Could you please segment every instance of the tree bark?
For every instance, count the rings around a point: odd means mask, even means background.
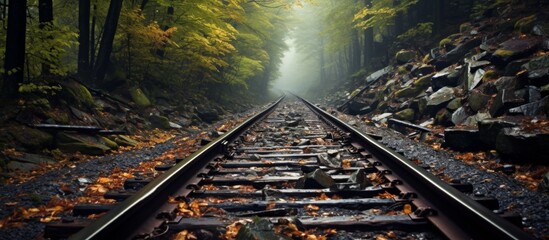
[[[371,69],[371,60],[373,56],[373,28],[369,28],[364,30],[364,36],[363,57],[363,68],[367,69]],[[373,0],[365,0],[364,3],[366,7],[370,7],[371,5],[371,1]]]
[[[122,0],[111,0],[106,20],[104,25],[103,32],[100,44],[97,58],[94,71],[95,79],[95,84],[98,85],[102,83],[106,74],[107,68],[109,64],[115,35],[122,6]]]
[[[79,43],[78,58],[78,75],[83,82],[90,83],[90,57],[89,59],[90,51],[90,0],[79,0],[79,25],[78,23],[79,31],[79,35],[78,39]]]
[[[53,23],[53,1],[51,0],[39,0],[39,28],[42,29],[46,28],[49,24],[50,28]],[[42,63],[41,66],[41,74],[44,75],[48,75],[51,73],[50,70],[50,65],[46,63]],[[50,40],[53,39],[53,35],[52,37],[50,33],[45,37]]]
[[[4,82],[2,88],[2,98],[8,98],[17,96],[18,88],[18,84],[23,82],[24,76],[25,50],[26,15],[27,0],[10,0],[8,7],[8,25],[6,42],[6,46],[4,68],[6,72]],[[10,74],[8,72],[16,70],[15,72]]]

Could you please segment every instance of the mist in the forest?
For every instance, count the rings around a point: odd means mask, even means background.
[[[318,70],[316,66],[316,62],[306,58],[304,54],[296,49],[293,39],[287,40],[287,42],[289,49],[285,52],[280,69],[280,75],[277,80],[273,83],[273,90],[287,91],[301,95],[308,93],[316,84],[319,74]]]

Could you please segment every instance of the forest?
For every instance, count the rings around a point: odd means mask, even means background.
[[[253,145],[249,159],[270,165],[275,161],[261,159],[264,153],[280,153],[263,147],[281,143],[280,152],[317,157],[319,167],[322,161],[338,161],[326,171],[337,175],[351,173],[348,168],[360,168],[353,179],[341,184],[350,187],[357,178],[382,184],[387,170],[360,175],[363,168],[378,167],[367,151],[357,150],[346,131],[325,132],[316,117],[309,119],[292,95],[303,97],[344,124],[385,146],[391,154],[409,158],[410,164],[429,172],[450,185],[471,189],[468,196],[491,203],[490,192],[501,201],[493,212],[523,211],[525,217],[507,216],[522,224],[524,231],[545,240],[549,234],[547,222],[549,183],[549,41],[549,0],[77,0],[0,0],[0,207],[0,240],[43,235],[49,223],[65,222],[65,215],[78,204],[112,204],[115,200],[104,198],[104,193],[121,190],[127,179],[138,181],[159,176],[199,152],[203,147],[218,144],[223,151],[233,150],[227,141],[216,141],[234,133],[230,130],[243,123],[281,96],[286,96],[277,115],[267,116],[261,131],[240,136],[233,141]],[[202,214],[198,205],[169,198],[188,214]],[[289,177],[317,172],[300,160]],[[263,189],[238,185],[232,191],[249,190],[269,199]],[[389,231],[373,236],[377,239],[394,239],[399,233]],[[306,239],[330,239],[335,230],[327,229],[316,237]],[[398,197],[382,188],[378,201]],[[308,204],[304,212],[316,217],[319,208]],[[201,239],[188,231],[181,239]],[[322,195],[320,200],[336,200],[337,195]],[[220,161],[208,166],[216,175]],[[235,235],[223,239],[234,239],[239,229],[225,229]],[[271,166],[253,174],[270,174]],[[346,160],[347,152],[361,157]],[[90,215],[89,220],[101,217],[101,213]],[[409,207],[402,214],[417,213]],[[405,198],[418,194],[405,192]],[[240,169],[228,173],[240,174]]]

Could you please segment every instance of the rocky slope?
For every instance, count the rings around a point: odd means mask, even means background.
[[[443,147],[459,151],[484,151],[495,157],[498,162],[502,161],[520,164],[548,165],[549,145],[549,103],[549,38],[548,9],[522,9],[518,8],[502,15],[465,23],[460,26],[460,32],[449,36],[440,41],[440,46],[432,49],[426,56],[420,56],[413,50],[403,49],[396,54],[392,65],[373,73],[367,77],[357,86],[342,93],[345,97],[327,99],[345,113],[363,116],[363,120],[379,125],[387,124],[388,119],[393,118],[430,128],[436,133],[444,133]],[[546,186],[549,181],[549,173],[542,182],[540,186]]]

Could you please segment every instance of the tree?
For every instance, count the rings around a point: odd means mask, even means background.
[[[79,0],[79,4],[78,6],[79,10],[78,19],[78,25],[79,33],[78,40],[79,44],[77,65],[78,67],[78,74],[81,79],[85,82],[89,83],[90,79],[90,16],[90,0]]]
[[[2,89],[2,96],[7,98],[17,95],[18,84],[23,83],[24,75],[25,51],[26,16],[27,0],[10,0],[8,7],[8,24],[4,68],[5,72],[5,80]]]
[[[102,84],[110,61],[110,56],[112,51],[113,43],[115,37],[116,31],[118,24],[118,20],[121,12],[122,6],[122,0],[111,0],[108,13],[105,22],[96,62],[94,65],[94,70],[95,84],[98,85]]]

